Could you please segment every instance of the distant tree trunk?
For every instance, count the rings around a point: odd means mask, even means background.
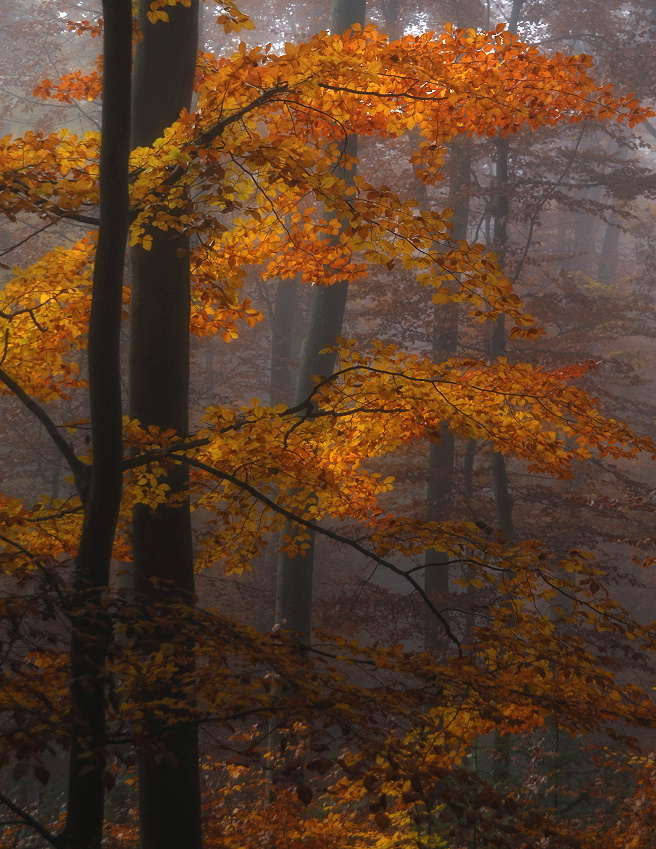
[[[616,212],[612,210],[604,235],[601,248],[597,276],[602,283],[609,285],[616,282],[619,265],[619,246],[621,231],[620,226],[621,218]],[[627,146],[623,144],[618,153],[619,162],[625,162],[628,157],[629,150]]]
[[[459,28],[470,28],[479,29],[485,27],[487,17],[485,3],[478,0],[451,0],[447,19],[452,21]]]
[[[497,140],[496,175],[495,186],[497,194],[495,202],[493,243],[503,269],[508,236],[508,229],[507,225],[509,210],[508,185],[508,169],[509,147],[508,140],[500,137]],[[512,515],[513,501],[510,493],[506,468],[505,456],[501,452],[491,451],[491,472],[495,505],[498,525],[504,534],[511,536],[514,532]],[[505,337],[505,317],[503,313],[494,323],[491,330],[490,349],[490,359],[493,361],[504,355],[506,350]]]
[[[296,388],[295,403],[301,403],[312,392],[314,375],[328,376],[334,371],[335,357],[333,353],[319,353],[324,348],[332,344],[341,332],[347,296],[348,284],[344,281],[328,286],[317,285],[313,289],[305,337],[301,351]],[[285,630],[298,636],[303,643],[309,641],[311,628],[314,552],[314,537],[307,551],[292,558],[281,550],[278,560],[277,579],[276,621],[284,626]],[[357,23],[364,27],[366,0],[333,0],[331,30],[332,34],[341,34]],[[348,135],[344,145],[344,151],[349,158],[357,155],[357,137]],[[351,184],[355,171],[341,167],[335,170],[335,174]],[[289,523],[284,532],[293,536],[295,532],[293,525]]]
[[[505,264],[505,255],[508,238],[508,216],[509,212],[508,179],[509,140],[499,136],[496,145],[496,165],[495,188],[496,194],[494,210],[494,226],[493,245],[502,268]],[[508,510],[512,511],[512,502],[509,502],[509,497],[504,455],[493,451],[491,461],[494,495],[499,525],[512,525],[512,514]],[[501,314],[491,327],[490,350],[490,358],[493,362],[506,353],[505,314]]]
[[[71,690],[75,728],[71,745],[67,821],[60,845],[72,849],[100,849],[104,822],[105,716],[104,670],[112,623],[98,616],[101,597],[108,584],[113,544],[121,497],[123,452],[120,368],[120,335],[124,262],[129,220],[128,173],[130,147],[130,95],[132,52],[132,0],[115,0],[103,3],[104,33],[104,61],[101,146],[99,170],[100,200],[100,224],[94,264],[92,301],[88,335],[88,371],[93,462],[88,492],[81,493],[85,509],[82,532],[76,563],[76,607],[83,611],[74,618],[71,648]]]
[[[474,464],[477,447],[477,440],[471,437],[467,442],[463,463],[463,496],[467,504],[473,496],[473,482]]]
[[[173,429],[183,438],[188,431],[190,278],[189,239],[184,236],[151,228],[152,246],[148,252],[137,245],[131,252],[132,288],[130,343],[130,416],[144,424]],[[198,0],[193,0],[188,8],[180,4],[166,8],[170,21],[151,24],[146,15],[148,2],[140,4],[139,22],[144,38],[136,44],[133,96],[133,147],[151,145],[179,116],[183,108],[191,108],[198,39]],[[138,777],[141,849],[200,849],[202,842],[197,727],[183,723],[159,735],[155,724],[151,730],[151,750],[140,753]],[[159,506],[156,510],[139,504],[133,512],[133,553],[136,590],[139,596],[161,602],[178,599],[192,606],[195,599],[191,526],[188,496],[188,471],[180,464],[169,469],[166,480],[177,503]],[[153,758],[158,746],[170,756]],[[172,636],[165,631],[156,637],[164,643]],[[144,693],[144,699],[162,697],[162,693]]]
[[[509,191],[508,184],[509,140],[499,135],[497,139],[495,188],[496,194],[494,216],[494,231],[493,244],[499,258],[500,266],[504,268],[506,248],[508,239]],[[514,532],[512,511],[513,501],[510,492],[506,467],[505,455],[493,450],[491,457],[491,471],[497,520],[500,529],[508,536],[512,536]],[[505,317],[503,313],[492,326],[490,345],[490,358],[494,361],[505,354]],[[509,22],[510,33],[516,34],[521,9],[525,0],[513,0]]]
[[[430,444],[427,496],[427,520],[436,522],[448,520],[450,514],[454,472],[455,450],[454,438],[446,422],[441,422],[439,440]],[[451,239],[458,241],[466,239],[469,219],[469,185],[471,178],[471,160],[461,141],[456,141],[451,146],[450,160],[451,172],[447,206],[453,210]],[[459,323],[459,306],[455,303],[434,306],[433,338],[432,349],[434,362],[441,362],[457,354]],[[449,592],[449,578],[448,557],[446,553],[428,549],[425,554],[425,590],[430,595]],[[427,623],[426,639],[428,644],[435,635],[435,623],[431,616]]]
[[[294,371],[292,362],[298,355],[295,330],[298,314],[298,302],[301,295],[301,285],[296,278],[278,280],[272,318],[271,341],[271,353],[269,399],[272,405],[291,402],[293,390],[292,376]]]
[[[619,264],[619,255],[618,251],[619,247],[620,229],[618,225],[620,218],[614,213],[612,213],[604,235],[600,256],[598,272],[598,277],[601,282],[607,285],[616,282]]]
[[[273,406],[280,404],[290,405],[293,400],[298,358],[301,341],[298,331],[300,320],[299,301],[303,295],[301,283],[296,279],[280,279],[277,283],[274,303],[268,305],[271,322],[271,340],[269,394],[269,403]],[[262,632],[269,632],[275,623],[275,605],[278,551],[278,534],[269,534],[262,554],[254,559],[251,564],[259,600],[255,619],[256,627]]]
[[[390,41],[400,40],[402,34],[402,29],[400,25],[399,14],[399,0],[382,0],[380,7],[384,20],[384,26]]]
[[[496,194],[494,214],[494,231],[493,244],[499,258],[500,265],[504,269],[508,239],[509,193],[508,170],[510,149],[508,139],[499,135],[497,140],[495,186]],[[510,491],[507,474],[505,457],[501,452],[491,451],[491,473],[497,520],[500,529],[508,538],[514,535],[513,516],[514,503]],[[511,762],[510,737],[495,732],[495,762],[493,773],[495,781],[502,783],[509,779]],[[504,355],[506,350],[505,323],[505,315],[502,314],[493,325],[490,343],[490,356],[493,361]],[[520,13],[524,0],[513,0],[509,24],[510,33],[516,33]]]

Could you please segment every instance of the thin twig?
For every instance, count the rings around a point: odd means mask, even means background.
[[[11,799],[0,791],[0,803],[2,803],[21,819],[24,823],[33,829],[48,842],[55,847],[61,847],[61,840],[33,816],[11,800]]]
[[[91,473],[91,467],[78,458],[70,445],[66,442],[59,429],[43,407],[26,393],[21,386],[0,367],[0,379],[43,425],[68,464],[73,474],[80,497],[84,500]]]
[[[459,654],[461,653],[461,643],[451,629],[447,620],[435,606],[419,583],[408,573],[393,563],[381,557],[373,551],[346,537],[303,518],[281,506],[252,486],[231,474],[220,470],[210,465],[195,459],[170,453],[173,459],[199,469],[228,482],[247,492],[271,509],[293,522],[349,547],[405,579],[420,596],[431,612],[441,623],[448,637],[458,648]]]

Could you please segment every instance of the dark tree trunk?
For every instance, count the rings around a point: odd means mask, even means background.
[[[148,252],[137,246],[131,252],[132,294],[130,338],[130,416],[145,425],[155,425],[162,429],[173,428],[181,438],[188,434],[190,275],[189,241],[186,236],[151,228],[152,246]],[[134,72],[133,103],[133,147],[151,145],[179,116],[183,108],[191,109],[198,39],[198,1],[192,0],[191,6],[166,7],[170,21],[151,24],[146,17],[146,3],[141,4],[139,22],[144,38],[137,43]],[[150,729],[152,747],[139,756],[139,798],[141,849],[200,849],[202,842],[197,728],[193,723],[182,723],[160,735],[156,726]],[[181,466],[170,467],[166,480],[176,504],[161,505],[154,511],[140,504],[133,513],[133,554],[136,592],[141,596],[160,602],[176,599],[193,606],[194,592],[193,558],[187,470]],[[164,629],[152,638],[164,643],[173,636]],[[163,693],[144,693],[144,699],[161,697]],[[166,752],[168,757],[153,757],[158,748]],[[180,668],[180,677],[190,669]]]
[[[498,256],[500,265],[504,268],[508,233],[509,198],[508,177],[509,149],[508,139],[499,136],[497,140],[496,171],[495,187],[496,193],[494,215],[494,248]],[[491,472],[495,506],[499,528],[510,537],[514,532],[512,515],[513,503],[509,488],[505,456],[498,452],[492,450],[491,461]],[[490,357],[493,361],[504,355],[506,350],[505,331],[505,317],[503,313],[494,323],[491,330]],[[513,7],[514,24],[513,31],[516,27],[517,17],[523,0],[515,0]]]
[[[104,62],[101,147],[99,173],[100,195],[100,224],[94,265],[92,302],[88,336],[88,356],[91,432],[93,459],[88,491],[82,493],[85,509],[82,533],[76,563],[75,607],[82,611],[73,621],[71,652],[71,691],[76,724],[71,747],[67,821],[61,844],[72,849],[100,849],[104,817],[105,721],[104,670],[112,623],[98,613],[101,597],[108,584],[110,564],[122,489],[122,421],[120,367],[120,335],[124,262],[129,222],[128,174],[130,146],[130,95],[132,52],[132,0],[113,0],[103,3],[104,33]]]

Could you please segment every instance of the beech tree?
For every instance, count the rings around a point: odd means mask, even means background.
[[[161,431],[173,430],[183,440],[189,433],[189,405],[190,235],[175,228],[163,229],[148,227],[148,251],[142,242],[131,247],[130,259],[131,279],[129,381],[130,418]],[[142,36],[137,42],[133,75],[132,148],[151,148],[184,110],[190,111],[198,45],[198,0],[185,4],[178,4],[165,13],[169,20],[158,20],[144,3],[139,8],[139,26]],[[146,849],[187,846],[191,849],[202,846],[201,831],[198,729],[194,723],[181,723],[170,729],[155,718],[149,731],[152,736],[140,755],[138,784],[141,846]],[[167,469],[168,500],[155,508],[143,503],[133,506],[132,557],[136,592],[142,597],[162,601],[172,596],[192,606],[195,596],[188,471],[183,464]],[[168,213],[172,216],[184,216],[189,199],[184,189]],[[156,647],[174,637],[164,631],[157,635]],[[155,686],[154,703],[170,694]],[[163,750],[169,754],[166,758],[157,757]],[[158,723],[166,732],[158,736]]]
[[[0,758],[15,776],[49,784],[52,756],[70,752],[67,823],[60,832],[57,814],[20,804],[7,786],[0,799],[13,815],[3,826],[10,841],[28,832],[55,846],[99,847],[104,829],[115,846],[135,845],[129,814],[138,806],[142,846],[200,847],[202,814],[207,845],[260,846],[264,831],[300,845],[500,845],[602,846],[627,831],[613,780],[585,788],[608,804],[609,817],[577,822],[479,775],[469,759],[479,734],[536,734],[548,724],[587,737],[597,756],[649,802],[649,763],[627,746],[608,754],[595,736],[617,737],[617,727],[654,727],[651,690],[621,678],[622,661],[653,653],[655,633],[609,597],[600,566],[582,549],[552,553],[537,540],[503,540],[472,521],[420,520],[388,505],[395,483],[385,466],[401,448],[445,435],[488,440],[494,450],[523,460],[530,470],[565,478],[594,454],[629,460],[656,445],[610,417],[577,383],[588,363],[548,370],[517,362],[426,358],[379,340],[363,349],[331,327],[329,353],[313,350],[294,405],[210,405],[190,429],[188,417],[188,334],[229,339],[260,317],[242,291],[249,267],[258,264],[263,279],[297,278],[337,297],[376,266],[411,271],[439,304],[453,304],[479,324],[506,316],[511,338],[536,339],[541,334],[491,253],[450,229],[451,213],[426,209],[387,186],[353,175],[345,139],[414,136],[410,162],[427,185],[439,179],[446,146],[467,135],[497,138],[570,120],[639,122],[651,113],[636,101],[592,80],[586,56],[547,56],[500,26],[488,33],[453,28],[391,41],[369,26],[337,27],[276,55],[270,47],[240,48],[230,60],[196,52],[197,6],[192,0],[141,3],[135,28],[131,4],[107,3],[103,22],[70,22],[83,35],[104,33],[103,74],[42,81],[40,97],[103,98],[103,134],[33,133],[0,141],[0,208],[9,221],[77,222],[94,229],[6,276],[0,308],[5,333],[0,377],[6,389],[42,423],[74,474],[75,496],[27,503],[0,495],[2,671]],[[196,602],[192,571],[221,565],[229,574],[245,570],[275,532],[282,532],[285,556],[304,556],[314,535],[322,535],[403,580],[434,618],[453,650],[441,659],[400,645],[367,645],[335,635],[318,635],[301,655],[285,633],[259,634]],[[458,630],[420,579],[427,551],[440,552],[476,596],[474,626]],[[87,346],[91,445],[85,445],[87,421],[56,422],[47,405],[88,388],[79,363]],[[258,770],[271,761],[265,740],[273,717],[289,746],[277,756],[281,784],[269,793]],[[129,415],[122,417],[118,330],[130,312]],[[110,557],[134,569],[135,589],[125,592],[110,575]],[[221,5],[219,19],[228,32],[252,25],[230,2]],[[204,753],[205,799],[202,803],[197,728],[213,733]],[[129,228],[131,288],[121,286]],[[190,508],[197,512],[198,542],[192,552]],[[104,823],[105,791],[110,793],[112,816]],[[355,534],[338,528],[343,519],[358,526]]]

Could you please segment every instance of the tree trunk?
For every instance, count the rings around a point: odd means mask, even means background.
[[[98,615],[101,597],[108,584],[111,558],[122,490],[122,423],[120,366],[120,336],[123,274],[129,219],[128,174],[130,146],[130,95],[132,52],[132,0],[113,0],[103,3],[104,33],[104,59],[101,148],[99,170],[100,200],[100,223],[93,275],[93,289],[88,338],[89,390],[93,461],[88,491],[81,493],[85,507],[82,533],[76,561],[75,607],[83,611],[74,618],[71,648],[71,690],[75,727],[71,747],[67,820],[60,844],[71,849],[100,849],[104,819],[105,719],[104,667],[111,634],[111,622]]]
[[[347,282],[339,282],[329,286],[318,285],[313,288],[306,333],[301,351],[296,388],[295,403],[302,403],[313,390],[313,375],[328,376],[334,371],[335,353],[318,353],[325,347],[333,344],[341,332],[346,302],[348,286]],[[281,551],[278,558],[276,612],[276,621],[304,642],[310,640],[314,553],[314,540],[312,536],[309,549],[293,558]],[[366,0],[333,0],[331,33],[342,34],[357,22],[364,27]],[[357,155],[357,136],[347,136],[343,150],[350,157]],[[340,167],[333,172],[350,185],[355,175],[355,169]],[[296,530],[290,522],[285,529],[285,533],[293,536]]]
[[[283,403],[289,404],[292,400],[293,386],[292,376],[294,371],[291,363],[298,355],[295,330],[298,312],[297,305],[301,294],[299,281],[295,279],[282,279],[278,281],[272,318],[271,341],[271,354],[269,400],[272,405]]]
[[[616,283],[619,265],[619,246],[621,231],[620,227],[621,219],[617,212],[611,211],[601,247],[597,276],[599,280],[606,285]],[[621,162],[625,162],[629,152],[628,147],[625,145],[620,148],[618,157]]]
[[[618,252],[620,235],[619,218],[615,213],[611,213],[611,216],[605,232],[601,250],[598,273],[598,277],[601,282],[608,285],[616,282],[619,263],[619,256]]]
[[[269,385],[269,402],[272,407],[280,404],[291,405],[293,399],[298,359],[301,340],[298,333],[299,315],[298,303],[302,296],[301,283],[296,279],[280,279],[277,284],[274,304],[270,307],[271,331],[270,376]],[[257,581],[257,589],[259,597],[259,609],[256,615],[256,628],[263,633],[269,632],[275,623],[275,605],[278,550],[278,534],[269,534],[264,552],[252,562],[251,566]]]
[[[508,238],[509,194],[508,169],[510,149],[508,139],[499,135],[497,139],[496,173],[495,182],[496,195],[494,217],[494,248],[497,253],[501,269],[505,266],[506,250]],[[491,472],[495,505],[498,525],[502,532],[509,537],[514,535],[513,517],[512,513],[514,504],[509,487],[505,457],[502,453],[493,451],[491,457]],[[493,772],[495,781],[502,783],[510,778],[510,738],[496,732],[495,737],[495,766]],[[506,350],[505,327],[505,315],[502,314],[493,325],[490,343],[490,356],[493,361],[504,355]],[[524,0],[513,0],[509,24],[509,29],[512,34],[516,33],[520,13]]]
[[[182,439],[188,432],[190,277],[189,244],[188,237],[151,228],[152,244],[149,252],[138,246],[131,251],[132,291],[130,339],[130,417],[163,430],[173,428]],[[133,94],[133,147],[151,145],[179,116],[183,108],[191,109],[198,39],[198,0],[193,0],[189,6],[166,7],[170,22],[150,23],[146,15],[148,3],[140,4],[139,23],[144,36],[136,48]],[[139,800],[141,849],[200,849],[202,842],[197,728],[193,723],[182,723],[160,735],[153,726],[150,750],[139,753]],[[166,480],[176,504],[161,505],[155,510],[140,504],[133,512],[133,554],[136,590],[140,597],[162,602],[175,599],[194,605],[194,573],[187,469],[180,464],[169,469]],[[164,643],[172,636],[164,629],[155,638]],[[161,693],[145,693],[144,699],[162,697]],[[153,757],[159,748],[167,753],[167,757]],[[185,666],[179,670],[180,677],[190,670]]]
[[[509,198],[508,193],[508,178],[509,144],[508,139],[498,136],[496,147],[496,162],[494,226],[493,244],[502,268],[504,267],[508,233]],[[512,514],[513,502],[509,488],[505,457],[502,453],[493,451],[491,457],[491,470],[494,498],[498,524],[505,535],[512,536],[514,531]],[[504,355],[506,350],[505,333],[505,315],[501,314],[494,323],[491,330],[490,357],[493,361]],[[511,20],[515,22],[510,31],[515,31],[522,0],[514,0]]]
[[[430,444],[427,495],[427,520],[435,522],[446,521],[450,515],[453,486],[455,451],[454,438],[446,422],[442,422],[440,428],[440,440]],[[447,205],[453,210],[451,239],[458,241],[467,239],[469,212],[469,197],[468,190],[471,177],[471,161],[461,142],[457,140],[452,144],[450,158],[451,172]],[[459,326],[459,306],[455,303],[434,306],[433,341],[432,345],[434,362],[441,362],[457,354]],[[449,592],[448,553],[428,549],[425,554],[425,590],[429,595],[442,594]],[[429,648],[434,642],[441,627],[430,614],[426,624],[426,643]]]
[[[388,35],[389,41],[399,40],[403,33],[400,23],[399,8],[399,0],[382,0],[380,7],[383,16],[385,31]]]
[[[471,438],[467,441],[463,463],[463,498],[467,504],[472,499],[474,486],[473,487],[474,464],[477,447],[477,439]]]

